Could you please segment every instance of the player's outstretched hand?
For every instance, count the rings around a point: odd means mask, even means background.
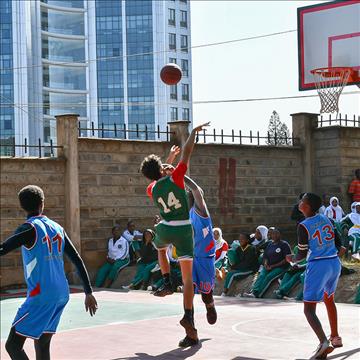
[[[91,316],[95,315],[96,312],[98,308],[97,302],[95,298],[92,294],[86,294],[85,302],[85,306],[86,312],[89,312]]]
[[[165,162],[168,164],[172,164],[179,153],[181,152],[181,148],[179,146],[173,145],[170,150],[169,154]]]
[[[193,129],[194,132],[198,132],[202,130],[204,129],[202,128],[209,126],[210,124],[210,122],[209,122],[202,124],[198,126]]]

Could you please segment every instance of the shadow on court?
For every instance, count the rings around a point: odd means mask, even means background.
[[[201,349],[202,345],[202,343],[210,340],[212,339],[200,339],[199,345],[184,349],[178,348],[172,350],[158,355],[150,355],[146,353],[135,353],[135,356],[118,358],[112,360],[152,360],[156,359],[157,360],[180,359],[186,359],[194,355]]]
[[[345,360],[358,353],[360,353],[360,348],[356,348],[356,349],[349,350],[342,353],[331,355],[327,357],[327,360],[337,359],[340,360]],[[299,358],[295,360],[309,360],[304,358],[303,358]]]

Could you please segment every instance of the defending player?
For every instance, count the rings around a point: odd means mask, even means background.
[[[171,176],[167,176],[166,170],[161,161],[160,157],[153,154],[145,158],[142,163],[140,169],[143,175],[147,178],[153,181],[147,188],[148,195],[152,198],[154,203],[159,209],[162,220],[156,227],[156,234],[154,242],[159,251],[158,258],[164,280],[164,285],[157,290],[153,295],[160,296],[165,296],[173,293],[170,282],[170,268],[168,259],[166,255],[166,249],[169,244],[173,244],[176,247],[182,274],[182,278],[184,287],[184,316],[179,323],[185,328],[187,336],[196,342],[198,342],[197,332],[194,325],[193,312],[193,296],[194,294],[192,276],[193,244],[193,232],[189,216],[189,209],[186,191],[185,190],[184,177],[188,167],[190,158],[193,150],[196,133],[202,130],[204,126],[208,126],[209,122],[194,128],[188,138],[183,148],[180,161]]]
[[[321,205],[321,199],[318,195],[311,193],[305,193],[299,204],[299,210],[304,214],[305,218],[298,226],[298,253],[296,256],[292,255],[287,255],[287,261],[297,263],[306,257],[308,261],[306,266],[304,288],[304,312],[308,322],[319,339],[320,343],[313,356],[314,359],[319,358],[324,358],[336,348],[343,346],[341,338],[338,333],[337,318],[337,312],[334,300],[334,295],[341,270],[341,263],[338,256],[338,251],[341,247],[341,240],[337,237],[333,226],[329,219],[325,216],[317,213]],[[321,324],[316,314],[316,304],[323,300],[327,310],[331,331],[330,339],[328,340],[324,332]]]
[[[29,359],[23,349],[26,338],[31,338],[35,340],[36,359],[46,360],[50,358],[50,343],[52,336],[56,331],[62,312],[69,299],[69,287],[64,270],[63,253],[67,255],[76,267],[83,282],[86,295],[85,300],[85,307],[92,317],[97,309],[97,303],[93,295],[88,275],[82,260],[62,227],[42,214],[44,206],[44,192],[37,186],[29,185],[20,190],[18,195],[21,207],[27,212],[27,221],[17,229],[13,235],[0,245],[0,256],[4,255],[11,251],[21,247],[24,267],[25,280],[27,284],[27,297],[17,313],[5,346],[11,358],[18,360]]]

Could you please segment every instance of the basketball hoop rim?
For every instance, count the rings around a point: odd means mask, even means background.
[[[317,75],[325,77],[325,78],[330,77],[339,77],[343,76],[346,72],[347,71],[349,71],[349,81],[360,81],[360,77],[358,76],[356,71],[351,67],[323,67],[319,68],[316,68],[309,71],[313,75]]]

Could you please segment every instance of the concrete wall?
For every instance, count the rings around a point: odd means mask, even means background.
[[[322,194],[334,195],[338,197],[345,212],[349,210],[351,199],[347,192],[349,184],[354,177],[354,170],[360,167],[360,128],[350,128],[336,126],[332,127],[315,129],[313,134],[314,152],[314,166],[313,171],[315,182],[315,192]]]
[[[0,181],[1,185],[0,189],[1,197],[0,229],[0,235],[1,241],[10,236],[17,227],[25,222],[25,213],[20,209],[17,194],[21,188],[29,184],[35,184],[40,186],[45,191],[45,214],[61,224],[64,224],[64,204],[65,200],[64,187],[64,175],[65,161],[58,159],[18,158],[1,158],[0,165]],[[1,272],[0,285],[5,286],[12,284],[23,284],[24,280],[20,251],[18,250],[1,258],[0,268]]]
[[[190,173],[203,189],[213,218],[214,225],[222,227],[225,239],[232,242],[240,231],[253,231],[258,224],[280,227],[286,239],[295,240],[295,226],[288,216],[300,192],[309,190],[338,196],[347,209],[346,193],[354,169],[360,167],[360,128],[346,128],[340,127],[316,128],[316,115],[303,113],[294,115],[295,129],[300,139],[299,146],[285,147],[196,144],[191,162]],[[76,244],[92,276],[103,261],[106,253],[107,240],[111,235],[111,227],[118,222],[124,229],[128,220],[133,219],[140,230],[152,226],[157,211],[145,194],[148,182],[139,172],[139,166],[145,155],[155,153],[165,158],[170,148],[170,143],[162,142],[75,138],[71,133],[75,128],[68,115],[62,125],[64,134],[58,142],[63,148],[58,159],[1,158],[1,238],[2,242],[19,225],[24,221],[24,216],[18,205],[17,193],[23,186],[33,183],[44,188],[46,199],[45,213],[56,220],[68,230],[69,219],[65,216],[70,208],[74,218],[79,212],[69,200],[69,194],[79,194],[80,206],[80,231],[74,226],[72,231],[82,242]],[[24,283],[19,251],[1,258],[1,286]],[[70,176],[78,178],[78,182],[65,180]],[[179,134],[184,137],[185,122]],[[181,139],[172,138],[172,142],[181,143]],[[76,146],[65,143],[76,141]],[[77,164],[73,169],[69,169],[70,164]],[[78,155],[74,161],[74,150]]]

